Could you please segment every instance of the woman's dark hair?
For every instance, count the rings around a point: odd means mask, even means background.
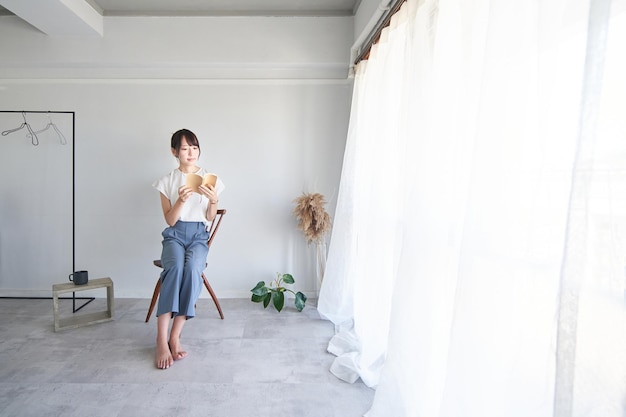
[[[182,145],[182,139],[185,138],[188,145],[193,146],[197,146],[200,151],[200,147],[199,142],[195,134],[191,131],[187,129],[180,129],[172,135],[171,142],[171,148],[176,150],[177,155]]]

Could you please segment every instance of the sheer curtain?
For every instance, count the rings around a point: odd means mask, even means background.
[[[327,348],[337,356],[330,371],[350,383],[359,378],[377,391],[368,416],[506,417],[581,416],[623,417],[626,412],[626,321],[625,317],[626,233],[626,93],[624,52],[626,40],[624,0],[535,0],[524,2],[485,0],[407,0],[366,60],[357,65],[351,116],[333,232],[318,308],[322,315],[335,323],[337,332]]]

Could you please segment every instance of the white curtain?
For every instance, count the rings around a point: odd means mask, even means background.
[[[335,323],[337,332],[327,348],[337,356],[330,371],[350,383],[359,378],[377,391],[368,417],[434,416],[439,417],[502,417],[583,416],[624,417],[626,410],[626,80],[626,8],[623,0],[473,0],[407,0],[366,60],[357,65],[351,116],[338,201],[324,279],[318,303],[319,313]]]

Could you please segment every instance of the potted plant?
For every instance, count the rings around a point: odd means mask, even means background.
[[[270,300],[272,301],[275,308],[279,312],[283,309],[285,300],[285,292],[289,292],[295,295],[295,306],[298,311],[302,311],[305,305],[307,299],[306,295],[301,292],[296,292],[284,286],[286,284],[294,284],[295,280],[291,274],[283,274],[277,273],[277,278],[268,285],[266,285],[265,281],[259,281],[255,287],[251,290],[252,294],[251,301],[257,303],[262,302],[265,309],[269,304]]]
[[[331,218],[325,209],[326,201],[323,195],[319,193],[303,194],[294,200],[296,204],[293,213],[298,222],[297,228],[303,232],[308,244],[314,243],[316,246],[316,256],[317,286],[319,291],[324,276],[326,263],[326,236],[331,228]]]

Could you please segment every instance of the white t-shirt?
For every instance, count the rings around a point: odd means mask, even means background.
[[[208,227],[211,222],[207,220],[206,213],[209,201],[207,198],[197,193],[193,193],[193,195],[186,201],[181,210],[179,220],[187,222],[204,222]],[[156,189],[170,200],[171,205],[174,205],[178,198],[178,189],[182,186],[186,184],[186,175],[177,168],[152,184]],[[216,189],[218,196],[226,187],[218,175],[216,185]],[[194,173],[203,176],[209,172],[202,168]]]

